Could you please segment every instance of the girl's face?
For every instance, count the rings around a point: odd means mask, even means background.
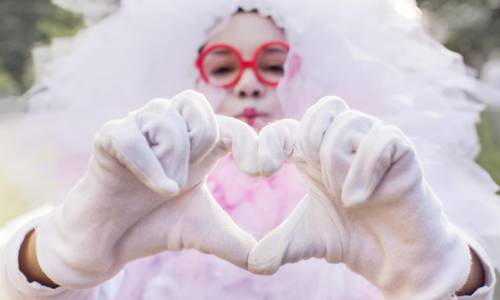
[[[213,49],[209,55],[205,56],[201,64],[206,76],[225,85],[226,94],[219,106],[215,108],[217,113],[241,119],[258,130],[271,121],[282,118],[282,108],[276,92],[275,85],[283,75],[283,65],[287,56],[286,40],[284,32],[276,26],[272,20],[261,16],[256,13],[237,13],[231,17],[228,23],[209,38],[203,48],[207,50]],[[255,69],[248,67],[241,68],[241,64],[238,64],[238,52],[242,61],[250,61],[255,59]],[[265,46],[270,41],[276,42]],[[242,70],[238,79],[239,70]],[[256,52],[262,54],[256,56]]]

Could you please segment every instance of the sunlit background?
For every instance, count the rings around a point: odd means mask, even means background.
[[[26,102],[24,95],[35,81],[51,70],[43,67],[45,62],[51,60],[58,55],[63,55],[71,48],[71,37],[79,30],[104,18],[119,6],[119,0],[100,0],[88,1],[85,18],[70,12],[71,6],[64,10],[53,4],[48,0],[0,0],[0,119],[3,113],[24,110]],[[500,0],[418,0],[419,5],[422,9],[425,22],[432,34],[449,48],[462,54],[466,62],[479,77],[500,88]],[[478,131],[481,141],[482,149],[476,161],[488,170],[497,183],[500,183],[500,110],[490,108],[483,113],[481,122],[478,126]],[[14,189],[8,186],[5,179],[9,175],[2,172],[2,166],[0,161],[0,225],[27,209],[27,205],[19,198]],[[414,12],[403,5],[398,9],[402,14]]]

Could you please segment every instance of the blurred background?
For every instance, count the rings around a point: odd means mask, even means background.
[[[71,49],[71,39],[80,29],[98,22],[118,8],[121,0],[98,0],[78,1],[52,0],[0,0],[0,114],[25,109],[26,100],[23,96],[37,79],[51,71],[45,65],[55,57],[62,56]],[[466,62],[477,75],[500,88],[500,0],[417,0],[423,12],[425,22],[432,34],[449,48],[462,54]],[[496,182],[500,183],[500,112],[490,108],[483,113],[481,123],[477,125],[482,147],[477,161],[488,170]],[[0,165],[0,225],[27,208],[22,201],[7,201],[16,198],[15,191],[7,186],[2,178],[9,175],[3,173]],[[84,15],[79,15],[71,11],[85,11]]]
[[[119,0],[98,0],[65,2],[64,0],[52,0],[60,5],[57,6],[49,0],[0,0],[0,118],[8,112],[25,110],[26,100],[25,94],[36,80],[51,70],[46,68],[45,63],[68,52],[71,47],[71,37],[84,27],[96,23],[119,7]],[[451,49],[462,54],[466,63],[470,66],[472,72],[485,81],[500,88],[500,0],[417,0],[423,12],[425,22],[433,36]],[[477,127],[481,142],[482,148],[477,160],[491,175],[496,182],[500,184],[500,111],[490,108],[483,112],[481,121]],[[5,179],[9,175],[3,173],[0,164],[0,225],[27,209],[23,201],[14,201],[19,198],[14,189],[8,186]],[[85,1],[84,16],[73,13],[71,11],[81,11],[83,7],[74,7],[70,5],[82,5]]]
[[[66,1],[62,0],[0,0],[0,114],[24,109],[26,102],[25,94],[37,79],[51,71],[45,64],[58,56],[62,56],[71,49],[71,39],[80,29],[98,22],[118,8],[121,0]],[[430,31],[435,37],[449,48],[462,54],[466,62],[476,74],[484,80],[500,88],[500,0],[417,0],[424,14],[424,20]],[[478,126],[482,149],[476,160],[488,170],[496,182],[500,183],[500,112],[491,108],[483,113],[481,122]],[[2,178],[9,175],[3,173],[0,165],[0,225],[26,209],[22,201],[7,201],[16,198],[14,190],[9,188]],[[71,11],[85,11],[84,15],[79,15]]]

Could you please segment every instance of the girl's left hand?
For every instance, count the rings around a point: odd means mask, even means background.
[[[322,99],[308,110],[299,124],[290,120],[282,121],[263,129],[259,138],[260,169],[276,170],[287,156],[293,160],[308,182],[309,191],[288,218],[281,225],[264,237],[249,255],[249,271],[262,274],[273,274],[283,264],[313,257],[324,258],[331,263],[344,263],[352,270],[362,275],[378,287],[387,299],[449,299],[466,281],[470,268],[470,255],[468,246],[444,214],[440,203],[427,184],[415,151],[411,143],[398,128],[384,125],[381,121],[351,109],[340,98],[328,97]]]
[[[43,272],[53,283],[67,288],[82,289],[95,286],[112,277],[131,261],[167,250],[176,250],[191,248],[220,257],[246,270],[248,254],[256,243],[254,238],[240,228],[218,204],[211,194],[207,185],[206,177],[219,158],[231,151],[239,167],[249,173],[255,173],[256,134],[250,127],[239,120],[225,117],[216,117],[210,105],[203,95],[192,91],[185,91],[170,99],[155,99],[126,117],[107,122],[96,135],[93,154],[86,173],[68,194],[62,204],[40,221],[36,231],[36,256]]]

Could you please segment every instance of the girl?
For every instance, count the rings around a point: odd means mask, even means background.
[[[469,100],[464,92],[476,92],[477,83],[467,75],[457,57],[434,43],[422,30],[416,8],[407,1],[379,1],[372,3],[357,1],[318,2],[307,6],[300,2],[246,3],[214,1],[205,6],[195,2],[176,5],[151,0],[144,3],[124,2],[122,9],[78,38],[75,50],[54,75],[34,89],[31,105],[32,114],[21,126],[46,123],[56,144],[63,148],[55,174],[67,177],[57,180],[63,184],[84,173],[79,163],[86,162],[89,155],[77,145],[90,145],[90,137],[104,121],[122,116],[139,106],[138,101],[160,95],[171,95],[193,85],[205,94],[218,113],[238,118],[259,129],[270,121],[285,117],[298,117],[322,95],[339,94],[353,107],[402,128],[417,148],[427,181],[443,203],[446,213],[452,222],[474,237],[476,242],[462,235],[454,244],[471,247],[472,267],[462,248],[456,266],[462,266],[448,285],[442,284],[439,290],[462,295],[473,294],[469,299],[487,299],[494,284],[492,263],[499,238],[487,228],[495,228],[499,209],[493,193],[496,187],[472,161],[477,144],[473,125],[481,106]],[[29,222],[11,238],[5,250],[5,283],[12,299],[197,299],[201,298],[342,299],[382,299],[376,288],[341,264],[331,265],[319,260],[310,260],[282,267],[273,277],[258,277],[214,257],[188,251],[158,254],[129,264],[120,272],[125,263],[166,249],[152,243],[170,229],[163,223],[150,223],[137,233],[122,257],[117,252],[101,256],[110,240],[120,237],[115,226],[127,223],[134,215],[118,209],[124,202],[109,204],[110,227],[96,227],[103,219],[85,213],[87,206],[68,206],[84,195],[110,194],[106,199],[131,199],[130,209],[134,199],[157,199],[157,186],[140,184],[121,168],[113,169],[118,182],[113,184],[113,177],[101,177],[105,169],[93,159],[83,181],[87,182],[94,171],[98,179],[110,178],[111,184],[96,192],[79,184],[66,197],[62,205],[75,213],[65,222],[57,213]],[[253,179],[240,174],[239,168],[254,174],[255,159],[245,163],[257,145],[234,143],[254,140],[251,132],[227,118],[213,119],[199,96],[183,94],[172,99],[172,107],[152,102],[132,116],[182,111],[181,107],[191,107],[195,117],[180,114],[190,126],[197,120],[206,120],[196,125],[209,131],[218,125],[222,134],[233,139],[233,157],[222,157],[206,183],[219,203],[243,229],[259,239],[282,221],[307,190],[292,164],[287,164],[270,179]],[[255,247],[252,238],[237,228],[216,205],[212,214],[198,213],[200,206],[183,225],[202,220],[185,245],[215,254],[240,266],[258,272],[277,271],[258,263],[264,246],[271,240],[275,246],[264,258],[274,257],[287,242],[276,243],[276,230]],[[177,182],[200,183],[186,174],[181,158],[187,159],[185,148],[176,149],[174,158],[165,161],[180,161],[166,173]],[[402,290],[417,283],[404,283],[393,293],[368,276],[368,272],[348,261],[341,261],[376,284],[388,299],[401,299]],[[128,137],[132,129],[117,131],[108,126],[112,135],[99,134],[103,152],[94,152],[94,158],[107,157],[107,137],[122,133]],[[77,266],[85,266],[81,272],[58,272],[64,257]],[[290,256],[277,264],[310,256],[291,247]],[[442,294],[416,294],[411,297],[442,298]],[[314,253],[318,239],[303,244]],[[95,251],[78,252],[70,245],[78,245]],[[306,129],[310,115],[299,124],[302,133]],[[116,185],[133,187],[126,193],[111,186]],[[425,268],[414,262],[412,266],[418,275]],[[202,197],[185,195],[186,199],[210,199],[209,194]],[[195,172],[205,173],[208,168],[203,162]],[[38,141],[32,129],[28,136],[31,143]],[[178,136],[177,146],[185,145],[186,137]],[[139,150],[124,157],[144,157]],[[180,211],[170,207],[166,211],[171,217]],[[79,242],[57,243],[72,237]],[[170,250],[182,248],[182,243],[174,243]],[[162,127],[157,132],[179,133]],[[161,142],[145,137],[151,146]],[[245,259],[251,249],[250,265]],[[61,105],[67,106],[62,110],[52,109]],[[67,129],[60,124],[75,124]],[[459,134],[449,133],[450,126]],[[245,12],[235,14],[240,6]],[[101,204],[99,197],[89,197]],[[477,242],[490,254],[492,261]],[[191,165],[186,173],[194,173]]]

